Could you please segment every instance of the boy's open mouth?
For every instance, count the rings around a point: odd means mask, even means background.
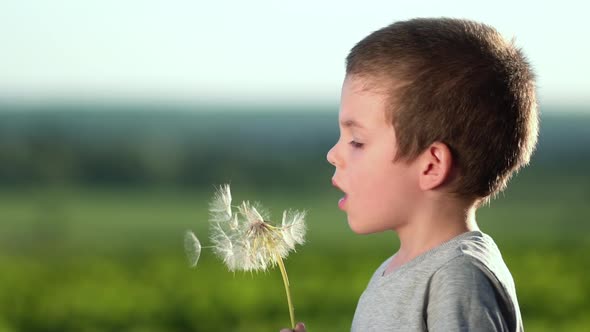
[[[343,210],[344,210],[344,207],[347,200],[347,195],[338,185],[334,179],[332,179],[332,182],[333,186],[337,188],[344,193],[344,195],[338,202],[338,207]]]
[[[347,199],[347,195],[345,193],[344,197],[341,198],[338,202],[338,207],[343,210],[344,210],[344,207]]]

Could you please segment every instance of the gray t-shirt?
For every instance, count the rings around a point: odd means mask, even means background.
[[[393,256],[389,258],[377,269],[359,300],[354,317],[351,331],[357,332],[380,331],[523,331],[522,321],[512,277],[502,258],[500,252],[491,237],[479,231],[464,233],[421,255],[388,274],[383,275],[388,264]]]

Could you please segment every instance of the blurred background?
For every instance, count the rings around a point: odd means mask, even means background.
[[[279,270],[256,274],[230,272],[205,248],[197,269],[188,269],[183,250],[183,232],[190,228],[208,245],[207,205],[216,184],[231,182],[235,201],[259,200],[278,218],[285,208],[308,209],[308,242],[286,260],[297,320],[305,321],[310,331],[349,331],[357,300],[374,270],[399,247],[395,234],[353,235],[336,203],[341,194],[331,186],[332,169],[324,157],[338,137],[337,112],[347,50],[367,34],[396,20],[422,16],[465,17],[491,24],[522,47],[537,72],[542,123],[539,145],[530,166],[516,176],[503,194],[477,213],[481,229],[495,238],[514,277],[527,331],[588,331],[590,327],[589,226],[590,206],[590,101],[588,87],[590,48],[584,41],[589,32],[584,5],[567,1],[551,4],[499,1],[484,4],[465,1],[404,3],[365,1],[349,5],[339,2],[82,1],[0,1],[0,331],[277,331],[290,323]]]

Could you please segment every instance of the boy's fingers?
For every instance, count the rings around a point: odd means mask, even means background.
[[[300,322],[296,324],[296,327],[294,331],[297,332],[306,332],[305,326],[304,323]]]
[[[280,332],[306,332],[305,326],[304,323],[300,322],[298,324],[297,322],[295,329],[291,329],[285,328],[280,330]]]

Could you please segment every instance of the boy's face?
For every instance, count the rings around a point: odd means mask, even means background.
[[[339,140],[327,154],[327,160],[336,167],[333,183],[345,193],[338,206],[347,213],[349,225],[354,232],[361,234],[372,233],[400,227],[408,220],[419,191],[416,168],[401,162],[393,162],[397,147],[393,125],[387,121],[385,114],[385,96],[368,90],[363,91],[363,78],[347,77],[343,83],[339,116],[340,134]]]

